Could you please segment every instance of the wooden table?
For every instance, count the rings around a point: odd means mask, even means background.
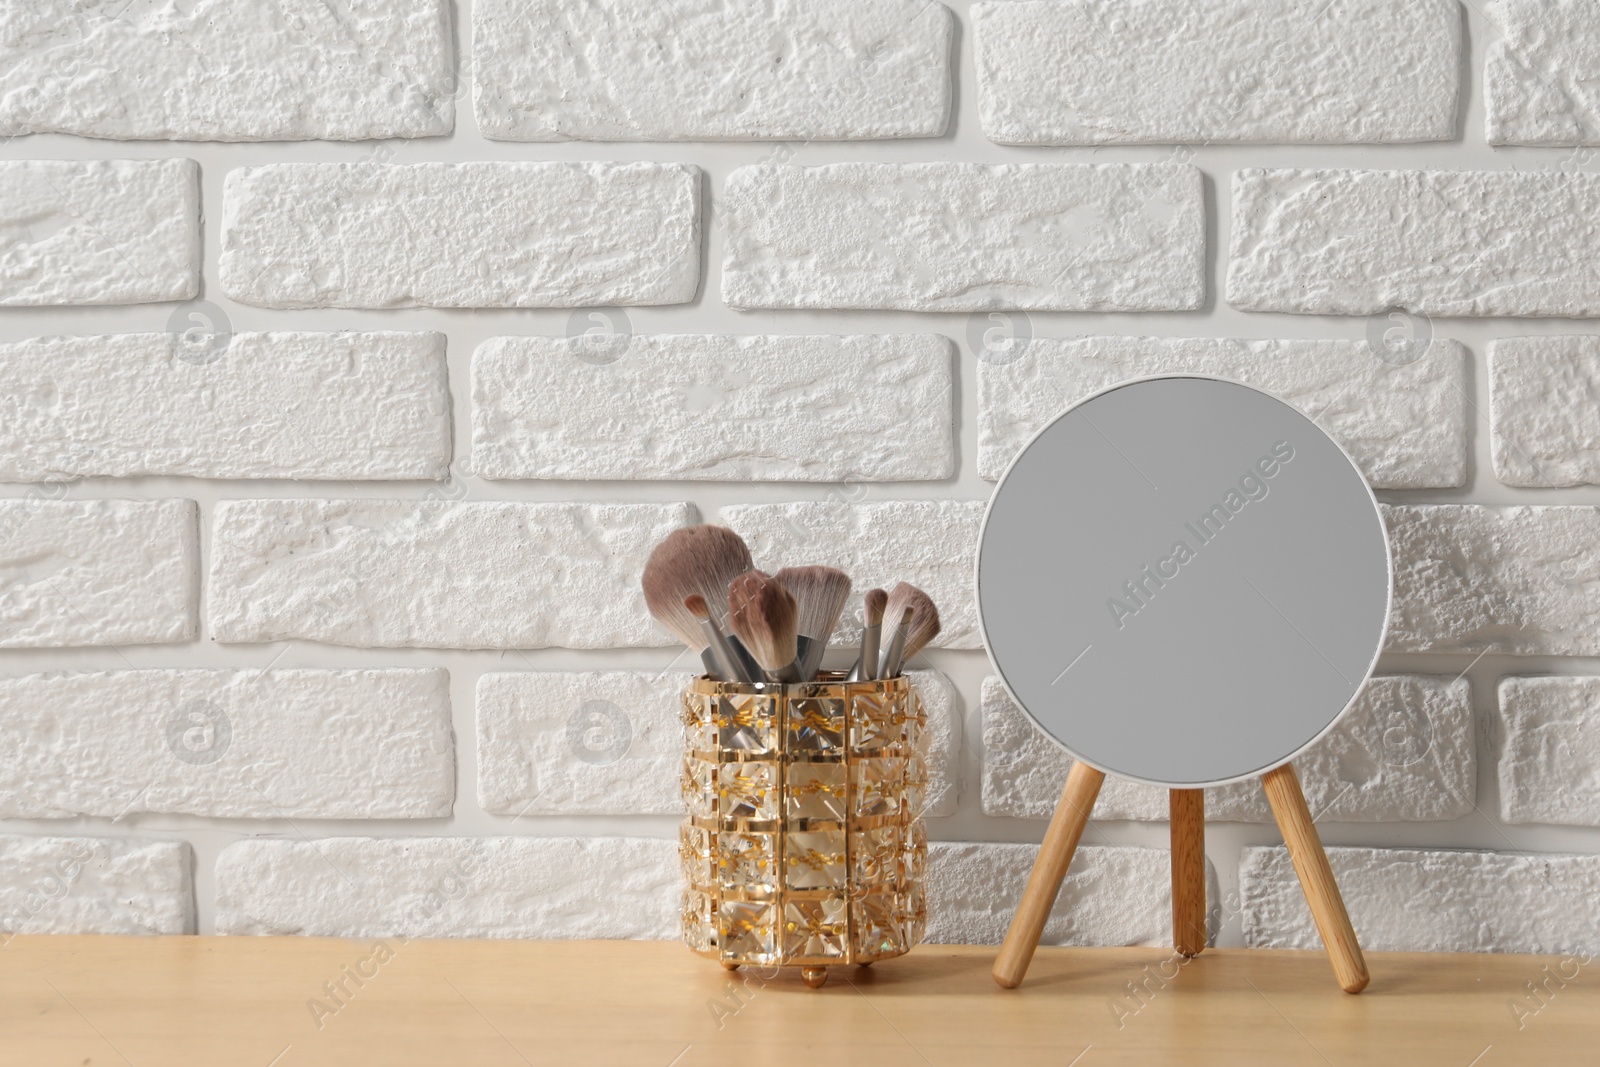
[[[1160,949],[1041,949],[1022,989],[1000,991],[989,977],[994,948],[929,946],[869,969],[839,969],[822,991],[806,991],[797,977],[725,972],[674,943],[390,941],[375,955],[375,941],[238,938],[15,937],[0,950],[0,1063],[34,1067],[118,1064],[277,1067],[415,1064],[470,1067],[618,1064],[647,1067],[744,1064],[847,1065],[1183,1065],[1384,1064],[1455,1067],[1594,1062],[1600,1010],[1600,961],[1583,964],[1553,957],[1371,954],[1372,985],[1361,997],[1339,992],[1323,953],[1211,950],[1187,963]],[[1528,995],[1528,983],[1545,984],[1542,1003]]]

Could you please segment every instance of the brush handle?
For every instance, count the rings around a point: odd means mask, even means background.
[[[717,681],[726,681],[731,679],[726,669],[726,665],[719,661],[712,646],[708,646],[700,651],[700,657],[705,670],[708,676]]]
[[[817,639],[800,634],[797,638],[797,655],[796,660],[799,666],[800,681],[812,681],[816,676],[828,646],[828,640],[824,638]]]
[[[748,682],[754,679],[745,677],[726,637],[711,618],[699,620],[702,632],[707,641],[707,647],[702,653],[702,658],[714,674],[726,680]]]
[[[879,660],[876,678],[885,679],[897,677],[900,673],[903,662],[908,631],[908,624],[902,623],[896,626],[888,648],[884,650]]]
[[[777,670],[768,672],[777,682],[787,684],[799,683],[808,679],[802,673],[801,661],[798,657],[789,664]]]
[[[873,680],[876,676],[876,672],[879,656],[882,627],[881,623],[865,626],[862,635],[859,657],[850,677],[851,681]]]
[[[727,634],[725,639],[730,649],[734,662],[737,666],[740,680],[752,683],[759,683],[768,680],[767,675],[747,649],[737,635]]]

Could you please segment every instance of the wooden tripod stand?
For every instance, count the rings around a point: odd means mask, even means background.
[[[1340,986],[1348,993],[1359,993],[1370,982],[1363,956],[1293,766],[1285,764],[1263,775],[1263,786]],[[1024,978],[1106,775],[1080,761],[1073,765],[1019,905],[992,972],[996,982],[1004,988],[1016,988]],[[1183,956],[1198,956],[1207,943],[1203,790],[1170,790],[1173,933],[1174,948]]]

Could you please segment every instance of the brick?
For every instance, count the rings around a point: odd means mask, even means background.
[[[1467,350],[1456,341],[1432,340],[1411,363],[1378,354],[1365,341],[1192,339],[1094,337],[1063,340],[1032,338],[1007,362],[985,361],[978,363],[979,469],[981,476],[996,481],[1030,438],[1073,403],[1123,381],[1154,374],[1199,373],[1233,379],[1269,391],[1313,418],[1351,453],[1374,486],[1393,489],[1450,488],[1465,485],[1467,473]]]
[[[196,637],[199,557],[197,505],[191,500],[60,500],[70,487],[54,481],[25,497],[0,500],[0,648],[28,648],[179,643]]]
[[[0,835],[0,949],[15,934],[177,935],[191,933],[193,909],[190,848],[185,842],[122,838],[6,835]]]
[[[974,311],[1001,308],[1077,311],[1167,311],[1199,309],[1205,297],[1205,218],[1200,171],[1175,164],[987,165],[957,163],[885,164],[857,162],[813,167],[766,165],[739,168],[726,180],[723,297],[732,307],[750,309],[886,309],[931,312]]]
[[[1592,253],[1600,223],[1600,175],[1505,171],[1487,172],[1248,169],[1235,172],[1227,301],[1245,311],[1367,315],[1398,307],[1422,314],[1448,316],[1592,316],[1600,314],[1600,263]],[[1404,220],[1404,239],[1396,240],[1396,220]]]
[[[1600,511],[1589,507],[1491,507],[1475,505],[1385,505],[1395,571],[1394,599],[1389,622],[1388,651],[1450,653],[1494,652],[1515,655],[1600,655],[1600,609],[1590,591],[1600,577]]]
[[[1593,79],[1593,72],[1600,67],[1600,4],[1594,0],[1489,0],[1483,11],[1491,27],[1484,79],[1487,112],[1486,135],[1490,145],[1578,146],[1600,144],[1600,92]]]
[[[680,692],[696,673],[690,669],[665,671],[527,672],[484,674],[477,684],[478,799],[482,807],[491,813],[517,815],[682,815],[683,809],[679,785],[683,751]]]
[[[1502,822],[1517,824],[1536,823],[1600,827],[1600,742],[1593,725],[1600,717],[1600,677],[1510,677],[1502,680],[1499,687],[1500,733],[1497,765]]]
[[[1354,927],[1364,949],[1375,952],[1486,952],[1540,954],[1598,950],[1600,941],[1600,856],[1359,848],[1329,848],[1328,855]],[[1318,949],[1322,947],[1284,847],[1244,849],[1240,869],[1244,943],[1249,948]]]
[[[478,797],[484,809],[497,815],[682,815],[680,776],[683,747],[680,705],[682,688],[694,677],[694,671],[670,670],[653,672],[633,671],[492,673],[481,676],[477,687]],[[908,672],[924,702],[929,721],[927,816],[955,814],[958,788],[957,774],[955,686],[936,670]]]
[[[0,348],[0,479],[23,481],[84,477],[175,475],[206,478],[439,479],[447,476],[452,449],[444,334],[375,332],[371,333],[253,333],[197,335],[190,341],[175,333],[36,338]]]
[[[1087,946],[1168,945],[1171,935],[1170,858],[1167,850],[1086,845],[1079,847],[1041,938],[1041,944]],[[1038,851],[1034,845],[973,843],[933,843],[929,849],[927,942],[939,944],[999,944],[1004,938]]]
[[[220,278],[223,290],[235,300],[269,308],[534,307],[677,304],[692,300],[699,286],[700,170],[691,165],[637,163],[473,162],[404,165],[289,163],[230,170],[224,185]]]
[[[444,135],[452,130],[454,79],[449,5],[441,0],[390,0],[328,7],[320,4],[121,5],[114,12],[65,0],[37,0],[9,9],[0,20],[0,126],[9,133],[61,133],[110,138],[236,141],[413,137]]]
[[[440,670],[159,670],[41,673],[0,679],[0,817],[49,818],[85,815],[116,818],[138,812],[243,818],[430,818],[450,816],[454,792],[454,765],[447,672]]]
[[[657,0],[594,0],[580,5],[560,0],[478,0],[473,9],[475,112],[484,136],[493,140],[694,141],[775,139],[848,140],[939,136],[945,132],[950,112],[952,14],[943,4],[914,0],[727,0],[715,7],[660,4]]]
[[[473,462],[476,474],[486,478],[792,481],[908,481],[952,478],[956,472],[952,348],[943,336],[635,336],[599,346],[590,338],[501,337],[480,345],[473,359]]]
[[[1455,135],[1463,33],[1462,9],[1454,0],[1431,0],[1399,5],[1383,0],[1349,0],[1335,6],[1320,0],[1183,0],[1155,5],[1131,5],[1113,0],[1018,2],[974,4],[973,13],[982,126],[990,140],[1012,145],[1074,145],[1207,142],[1342,143],[1445,141]]]
[[[355,938],[400,937],[571,939],[673,939],[679,936],[680,875],[676,841],[606,837],[580,838],[485,837],[383,839],[346,837],[312,841],[255,839],[225,847],[216,864],[217,931],[224,934],[305,935]]]
[[[860,598],[873,586],[889,589],[902,580],[924,589],[939,609],[943,629],[932,646],[969,649],[982,647],[972,586],[972,565],[986,502],[980,501],[928,500],[856,503],[838,497],[825,501],[723,506],[720,510],[724,521],[749,541],[757,566],[771,571],[796,561],[839,567],[851,575],[855,589],[836,630],[836,646],[860,642]]]
[[[198,293],[201,263],[198,164],[186,159],[157,160],[16,160],[0,162],[0,233],[7,235],[0,247],[0,306],[127,304],[190,299]]]
[[[512,648],[664,646],[672,639],[652,624],[638,582],[649,551],[674,528],[694,522],[693,508],[684,504],[469,503],[358,500],[248,500],[223,502],[216,507],[207,601],[213,637],[226,643],[302,639],[357,647]]]
[[[1495,340],[1489,344],[1493,465],[1498,479],[1509,486],[1537,488],[1600,484],[1600,417],[1591,398],[1600,392],[1600,338],[1589,336],[1547,336]]]
[[[1474,811],[1476,790],[1476,746],[1469,685],[1465,680],[1410,675],[1373,677],[1346,718],[1332,732],[1294,762],[1316,819],[1331,822],[1414,822],[1454,820]],[[986,678],[982,691],[983,727],[982,809],[987,816],[1047,819],[1053,815],[1072,760],[1012,704],[998,678]],[[1108,776],[1094,810],[1096,820],[1166,821],[1170,815],[1166,790]],[[1207,818],[1219,822],[1273,823],[1273,816],[1257,781],[1245,781],[1206,790]]]

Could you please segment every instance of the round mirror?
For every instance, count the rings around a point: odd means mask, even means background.
[[[1034,437],[1012,463],[987,507],[976,566],[981,629],[994,666],[1017,705],[1073,756],[1110,775],[1172,788],[1197,788],[1257,776],[1292,759],[1329,730],[1356,699],[1383,645],[1391,591],[1391,565],[1384,523],[1371,490],[1349,456],[1306,416],[1271,395],[1235,382],[1196,376],[1170,376],[1127,382],[1077,403]]]

